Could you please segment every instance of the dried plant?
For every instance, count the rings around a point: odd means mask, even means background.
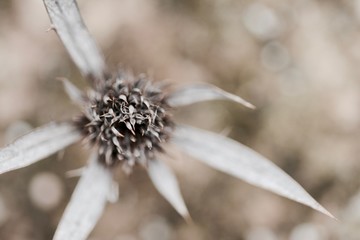
[[[86,239],[101,215],[107,201],[115,201],[117,198],[113,180],[113,169],[119,165],[130,174],[134,165],[143,166],[148,172],[150,178],[157,189],[185,219],[189,214],[180,192],[176,178],[170,169],[163,162],[158,160],[157,153],[166,151],[167,142],[171,142],[186,153],[219,170],[239,178],[247,182],[308,206],[331,217],[334,217],[317,202],[294,180],[271,162],[259,154],[235,141],[220,135],[188,126],[181,126],[174,123],[171,112],[176,108],[197,102],[220,99],[232,100],[253,109],[251,104],[239,97],[207,84],[196,84],[171,92],[159,84],[152,83],[145,75],[136,76],[121,70],[112,74],[107,71],[102,55],[86,29],[74,0],[43,0],[52,23],[52,28],[56,31],[71,57],[83,75],[91,85],[92,89],[85,94],[79,90],[67,80],[63,81],[65,89],[69,96],[82,110],[82,114],[74,120],[62,123],[51,123],[38,129],[0,150],[0,174],[30,165],[82,139],[88,140],[94,150],[65,211],[53,239],[59,240]]]

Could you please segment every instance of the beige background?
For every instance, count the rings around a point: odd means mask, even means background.
[[[155,190],[144,171],[140,169],[128,178],[119,171],[120,202],[109,205],[92,235],[91,240],[172,240],[179,239],[265,240],[288,239],[293,240],[360,239],[360,89],[360,0],[324,1],[296,0],[292,1],[270,0],[257,1],[243,0],[205,0],[201,1],[179,0],[82,0],[79,4],[86,23],[103,51],[112,70],[121,66],[133,69],[135,73],[147,72],[159,80],[167,80],[179,85],[194,82],[209,82],[240,95],[259,107],[252,111],[228,102],[212,102],[199,104],[182,109],[176,113],[177,121],[224,133],[255,149],[272,160],[304,186],[316,199],[341,220],[336,222],[308,208],[248,185],[241,181],[215,171],[183,155],[180,160],[168,160],[174,167],[194,222],[188,225]],[[56,77],[66,77],[84,90],[87,86],[54,33],[47,32],[49,21],[41,0],[0,0],[0,144],[4,145],[16,136],[52,120],[65,120],[77,115],[78,110],[66,97]],[[14,240],[37,239],[50,239],[77,180],[64,176],[67,171],[85,165],[87,150],[78,144],[58,156],[53,156],[30,167],[0,176],[0,239]]]

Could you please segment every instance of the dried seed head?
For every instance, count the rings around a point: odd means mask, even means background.
[[[118,163],[122,163],[125,170],[130,171],[135,164],[139,164],[146,165],[147,161],[154,157],[154,152],[163,150],[161,144],[168,140],[173,126],[169,112],[169,107],[166,101],[166,97],[161,87],[152,83],[143,75],[136,77],[130,74],[121,71],[120,73],[106,81],[103,86],[96,90],[89,91],[87,98],[87,102],[82,116],[76,120],[76,124],[81,130],[87,140],[98,146],[99,157],[100,161],[108,166],[113,166]]]

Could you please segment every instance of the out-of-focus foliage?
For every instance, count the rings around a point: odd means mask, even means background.
[[[184,122],[210,129],[221,132],[250,146],[271,159],[299,182],[321,203],[341,220],[336,222],[305,207],[258,189],[183,157],[181,161],[169,162],[177,171],[184,197],[193,219],[193,224],[187,224],[156,191],[146,173],[140,169],[128,178],[119,171],[120,202],[108,206],[91,239],[131,240],[172,239],[244,239],[249,240],[298,239],[358,239],[360,219],[360,160],[360,87],[360,0],[328,1],[293,1],[265,0],[261,1],[229,0],[184,1],[176,0],[128,0],[110,1],[82,0],[79,4],[86,23],[114,69],[120,66],[130,68],[137,72],[148,72],[158,79],[181,85],[191,82],[211,82],[254,103],[258,108],[254,112],[230,103],[208,103],[194,105],[176,113]],[[35,0],[21,1],[0,1],[0,144],[3,145],[23,133],[50,120],[71,118],[77,110],[66,97],[56,76],[69,78],[80,86],[86,86],[54,33],[47,33],[49,21],[41,1]],[[31,167],[2,175],[0,179],[0,239],[50,239],[77,180],[66,178],[63,173],[84,165],[80,161],[87,152],[78,152],[76,147]]]

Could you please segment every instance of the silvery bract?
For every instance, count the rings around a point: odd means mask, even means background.
[[[121,71],[114,74],[108,73],[101,53],[85,27],[74,0],[43,0],[52,23],[52,28],[56,31],[71,57],[83,75],[91,84],[92,90],[84,94],[68,81],[63,79],[65,89],[71,99],[82,108],[82,115],[78,120],[65,123],[52,123],[39,128],[31,133],[20,138],[13,143],[0,150],[0,173],[22,168],[38,161],[84,138],[89,141],[94,150],[87,167],[83,170],[82,175],[55,233],[54,240],[77,240],[86,239],[99,219],[107,201],[115,201],[117,186],[113,181],[112,168],[121,164],[125,171],[131,172],[133,167],[139,165],[147,169],[151,180],[156,188],[183,217],[188,218],[189,214],[180,192],[177,180],[170,168],[157,158],[157,151],[165,151],[166,142],[170,141],[186,153],[212,167],[241,179],[249,183],[306,205],[333,218],[333,216],[310,196],[299,184],[269,160],[240,143],[220,135],[191,127],[176,125],[166,112],[175,108],[202,101],[222,99],[234,101],[250,108],[255,107],[243,99],[208,84],[197,84],[165,94],[163,88],[151,83],[142,75],[134,77]]]

